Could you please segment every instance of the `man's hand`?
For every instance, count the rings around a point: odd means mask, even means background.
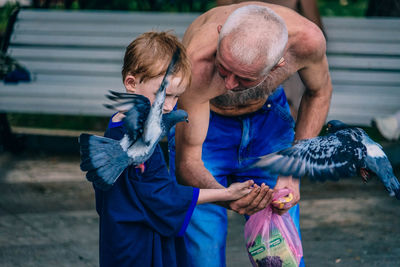
[[[233,210],[240,214],[245,215],[243,214],[251,215],[263,209],[272,202],[273,190],[263,183],[261,186],[254,184],[254,188],[250,193],[243,197],[235,201],[230,202],[229,207]]]
[[[291,207],[295,206],[299,201],[300,200],[299,183],[300,180],[296,178],[289,177],[279,176],[277,180],[277,182],[275,186],[274,191],[278,191],[280,189],[287,188],[292,190],[293,192],[293,198],[289,203],[288,207],[286,209],[284,208],[280,209],[272,205],[273,212],[277,213],[277,214],[281,215],[287,212],[290,208]]]

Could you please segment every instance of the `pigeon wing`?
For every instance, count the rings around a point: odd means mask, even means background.
[[[295,145],[289,148],[262,157],[252,166],[265,169],[271,173],[299,178],[308,175],[312,180],[325,181],[326,179],[335,180],[342,176],[353,176],[356,172],[356,168],[353,162],[353,148],[349,147],[348,144],[344,144],[335,134],[298,141]]]
[[[121,93],[110,91],[110,95],[106,95],[106,97],[116,102],[115,104],[109,105],[104,105],[108,108],[124,112],[125,116],[124,121],[128,134],[133,143],[135,142],[139,136],[143,133],[143,126],[149,114],[150,108],[150,103],[149,99],[141,95],[135,94]]]
[[[162,111],[166,95],[166,89],[169,84],[168,77],[173,73],[175,69],[175,65],[180,55],[179,47],[173,55],[171,60],[168,66],[160,86],[157,91],[155,98],[150,110],[147,121],[145,123],[142,138],[145,144],[149,145],[153,144],[156,139],[157,142],[163,132],[161,124],[162,118]]]

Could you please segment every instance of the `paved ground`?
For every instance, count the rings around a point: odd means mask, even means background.
[[[42,153],[38,151],[22,154],[17,156],[7,153],[0,154],[0,266],[98,266],[98,219],[94,209],[93,190],[79,169],[79,158],[75,155]],[[313,184],[307,181],[302,181],[301,222],[306,266],[400,266],[400,202],[387,196],[381,184],[375,178],[366,185],[357,179],[348,180],[337,183]],[[228,266],[250,266],[244,247],[243,234],[244,218],[229,211],[229,229],[227,255]]]

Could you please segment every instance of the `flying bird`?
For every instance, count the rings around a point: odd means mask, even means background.
[[[371,172],[375,173],[380,179],[391,196],[396,196],[400,201],[400,184],[398,180],[395,176],[391,165],[381,146],[370,138],[362,129],[349,126],[338,120],[333,120],[328,122],[327,127],[328,135],[298,141],[291,147],[261,157],[252,164],[251,168],[255,167],[264,169],[272,174],[276,174],[286,176],[292,176],[298,178],[307,176],[312,180],[322,181],[329,180],[337,180],[341,177],[349,177],[360,175],[366,183]]]
[[[108,108],[124,112],[125,116],[123,120],[127,132],[120,141],[109,138],[87,134],[81,134],[79,138],[81,158],[81,162],[80,166],[81,170],[87,172],[86,178],[102,190],[109,190],[114,183],[125,169],[130,165],[138,166],[145,162],[152,154],[160,139],[168,133],[171,128],[178,122],[187,120],[188,114],[183,110],[179,110],[173,111],[167,114],[162,114],[168,83],[167,78],[171,74],[179,54],[176,51],[167,69],[166,73],[156,94],[154,102],[151,106],[149,100],[145,97],[137,94],[119,93],[110,91],[111,95],[106,96],[117,103],[111,105],[104,105]]]

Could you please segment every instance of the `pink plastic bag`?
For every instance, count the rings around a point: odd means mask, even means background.
[[[245,235],[246,245],[250,260],[253,266],[264,267],[278,267],[282,266],[287,267],[298,267],[303,254],[301,241],[296,228],[288,212],[281,216],[272,212],[272,207],[268,206],[267,208],[252,215],[246,223],[244,231]],[[274,194],[273,205],[281,205],[285,206],[285,202],[290,198],[291,191],[288,189],[282,189]]]

